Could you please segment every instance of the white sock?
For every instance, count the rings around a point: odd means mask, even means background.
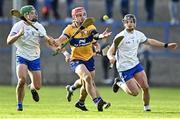
[[[70,86],[69,91],[71,92],[75,91],[72,89],[72,86]]]
[[[147,105],[145,107],[144,105],[144,110],[147,110],[151,108],[149,107],[151,106]]]
[[[34,90],[33,85],[32,87],[32,83],[30,84],[29,85],[30,90]]]
[[[118,84],[116,85],[118,85],[120,88],[123,83],[124,85],[124,82],[120,81],[116,83]]]

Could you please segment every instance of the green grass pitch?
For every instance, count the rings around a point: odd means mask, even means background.
[[[74,105],[78,99],[79,93],[79,89],[74,93],[73,98],[71,102],[67,102],[66,97],[66,91],[64,86],[55,87],[43,86],[41,90],[39,91],[40,95],[40,102],[35,102],[32,100],[30,92],[26,86],[26,93],[24,101],[24,110],[21,112],[16,111],[16,107],[15,88],[14,86],[0,86],[0,119],[3,118],[47,118],[51,119],[60,118],[74,118],[78,119],[91,118],[97,119],[106,118],[136,118],[140,119],[144,118],[148,119],[149,118],[159,119],[170,118],[180,118],[180,88],[150,88],[151,96],[151,106],[152,112],[143,112],[143,105],[141,99],[141,93],[138,97],[133,97],[125,94],[121,89],[117,94],[113,93],[111,87],[98,87],[99,90],[103,98],[107,101],[111,102],[112,106],[108,109],[103,112],[98,112],[94,104],[88,96],[86,101],[86,105],[89,110],[88,112],[83,112],[74,107]]]

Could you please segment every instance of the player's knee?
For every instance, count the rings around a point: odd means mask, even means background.
[[[18,78],[19,82],[25,82],[26,78],[27,77],[23,75],[19,75]]]
[[[89,74],[85,74],[84,77],[85,82],[90,83],[91,83],[92,79],[91,75]]]
[[[18,84],[19,87],[23,87],[24,86],[26,82],[25,79],[19,79]]]

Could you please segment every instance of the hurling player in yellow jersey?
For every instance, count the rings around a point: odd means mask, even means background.
[[[91,25],[83,30],[73,38],[70,41],[71,52],[70,63],[70,68],[78,75],[81,80],[83,86],[82,86],[80,94],[83,97],[74,105],[84,111],[88,111],[87,110],[84,104],[84,103],[86,96],[86,94],[88,94],[96,105],[98,110],[99,111],[103,111],[104,106],[105,107],[109,107],[110,103],[105,102],[100,95],[96,88],[94,81],[95,72],[95,68],[93,56],[93,45],[94,43],[95,45],[97,40],[105,39],[112,34],[110,33],[112,32],[107,32],[107,30],[106,30],[101,34],[100,34],[96,31],[96,27],[93,25]],[[87,17],[87,15],[86,10],[82,7],[77,7],[72,10],[72,17],[73,21],[72,24],[67,25],[62,34],[57,40],[57,42],[61,47],[61,44],[65,42],[69,38],[70,38]],[[63,54],[67,55],[64,53],[63,53]]]

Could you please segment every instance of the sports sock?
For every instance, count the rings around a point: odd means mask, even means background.
[[[98,104],[101,99],[102,101],[102,98],[100,97],[96,97],[98,98],[94,98],[93,101],[95,104]]]
[[[73,84],[71,87],[71,88],[73,91],[77,89]]]
[[[23,107],[21,102],[19,102],[17,106],[18,106],[18,109],[22,109]]]
[[[117,84],[120,88],[123,83],[124,85],[124,82],[123,81],[119,81],[118,83],[117,81]]]
[[[72,92],[76,89],[75,86],[71,85],[73,86],[70,86],[69,90],[71,91],[69,92]]]
[[[144,105],[144,110],[146,110],[150,109],[150,106],[148,105]]]
[[[79,100],[79,102],[78,100],[79,104],[84,105],[85,100]]]

